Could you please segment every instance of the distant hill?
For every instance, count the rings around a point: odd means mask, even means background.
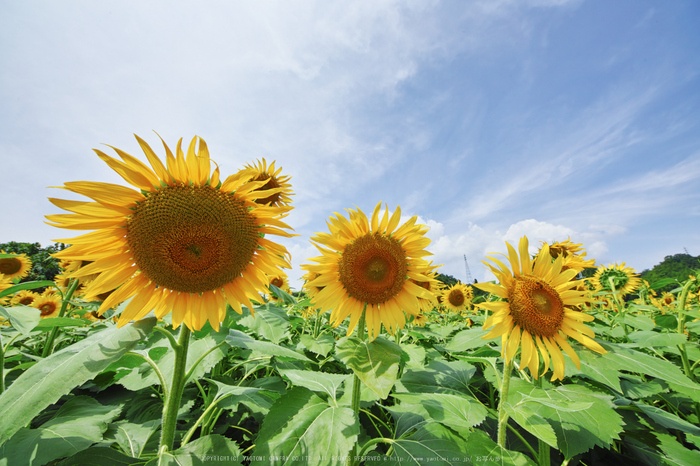
[[[687,280],[690,275],[696,275],[700,269],[700,256],[694,256],[687,254],[673,254],[665,257],[663,261],[655,266],[650,270],[644,270],[640,275],[642,279],[647,281],[656,292],[670,291],[678,287],[678,283]],[[666,284],[662,284],[664,279],[671,279],[674,282],[670,283],[666,280]]]

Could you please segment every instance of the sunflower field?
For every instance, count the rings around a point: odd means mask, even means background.
[[[27,255],[0,252],[0,465],[457,465],[700,464],[700,326],[699,281],[695,275],[659,295],[653,290],[672,283],[646,283],[626,264],[599,265],[573,240],[533,245],[524,237],[483,259],[496,280],[487,283],[443,285],[438,265],[431,262],[426,228],[414,217],[402,223],[401,210],[378,204],[370,216],[357,208],[328,218],[328,230],[311,238],[319,256],[305,260],[303,290],[291,290],[285,270],[291,268],[290,254],[277,238],[294,236],[285,220],[292,208],[290,177],[263,158],[224,178],[202,139],[195,137],[184,151],[181,139],[173,152],[163,141],[164,162],[144,140],[136,137],[149,164],[116,148],[119,159],[94,151],[132,187],[91,181],[67,181],[61,188],[91,199],[83,202],[50,198],[50,202],[69,213],[46,216],[54,226],[83,234],[55,240],[70,246],[53,253],[61,272],[54,280],[27,280],[33,265]]]

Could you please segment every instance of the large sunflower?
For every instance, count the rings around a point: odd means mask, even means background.
[[[177,327],[184,322],[190,329],[199,330],[208,320],[217,331],[225,315],[227,302],[240,314],[242,303],[252,310],[250,298],[259,299],[258,291],[265,292],[269,276],[279,273],[279,267],[290,267],[288,250],[268,239],[267,235],[293,236],[284,230],[290,227],[279,220],[291,210],[290,206],[272,207],[258,204],[255,200],[277,194],[280,189],[258,190],[265,182],[250,182],[244,177],[233,175],[220,182],[218,166],[212,173],[208,149],[203,139],[193,138],[185,154],[179,141],[174,155],[165,143],[166,165],[144,141],[136,137],[153,169],[119,149],[114,148],[122,162],[96,150],[97,155],[137,190],[114,184],[82,181],[65,183],[64,189],[89,197],[96,202],[85,202],[50,199],[56,206],[75,213],[46,216],[58,227],[74,230],[97,230],[77,237],[58,240],[73,245],[55,254],[57,258],[94,262],[71,273],[76,278],[99,274],[87,287],[85,300],[95,300],[100,294],[117,289],[103,301],[98,312],[103,312],[132,297],[121,315],[119,325],[142,318],[152,310],[160,318],[172,311],[172,324]]]
[[[638,289],[641,284],[641,280],[638,276],[633,268],[629,267],[628,268],[624,262],[619,265],[617,263],[599,267],[592,279],[592,283],[597,291],[609,292],[613,292],[610,281],[612,279],[616,291],[624,295],[632,293]]]
[[[374,210],[370,223],[362,210],[348,210],[349,219],[339,214],[329,219],[330,234],[318,233],[312,240],[323,255],[310,259],[318,264],[304,264],[302,268],[319,276],[307,283],[307,287],[323,288],[313,295],[313,302],[323,310],[332,309],[331,322],[336,327],[349,316],[348,336],[354,330],[366,306],[366,323],[369,337],[372,341],[380,333],[382,324],[392,333],[405,325],[404,311],[416,317],[420,312],[421,305],[419,298],[435,301],[434,294],[412,281],[429,282],[430,265],[421,258],[431,254],[424,249],[431,241],[423,235],[427,232],[427,227],[415,224],[417,217],[413,217],[399,227],[400,207],[390,217],[386,209],[380,222],[379,215],[381,203]]]
[[[563,255],[552,263],[548,246],[544,245],[536,257],[531,259],[528,250],[528,240],[524,235],[519,242],[519,253],[506,241],[511,269],[495,257],[488,257],[497,267],[485,262],[497,278],[499,284],[481,283],[473,285],[505,300],[482,303],[478,306],[494,312],[484,323],[483,329],[494,328],[482,338],[488,339],[502,336],[502,351],[506,362],[511,361],[521,347],[520,368],[528,367],[533,377],[537,378],[548,370],[551,355],[553,370],[552,380],[563,379],[565,362],[562,349],[580,369],[580,360],[567,341],[567,335],[585,346],[602,354],[606,352],[593,338],[595,333],[581,322],[593,321],[593,316],[572,309],[586,301],[585,293],[575,289],[583,280],[571,280],[578,272],[573,269],[562,271]],[[540,355],[544,363],[544,371],[539,375]]]
[[[6,257],[0,258],[0,275],[3,275],[11,280],[18,278],[20,279],[26,277],[31,269],[32,265],[31,260],[24,254],[18,254],[11,257]],[[3,251],[0,251],[1,254],[7,254]]]

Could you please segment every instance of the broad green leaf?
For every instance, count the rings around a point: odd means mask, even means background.
[[[393,396],[404,404],[421,406],[429,414],[431,419],[442,423],[460,433],[468,432],[470,428],[479,424],[484,421],[488,412],[488,409],[471,397],[439,393],[433,393],[429,394],[396,394]]]
[[[425,365],[426,352],[425,347],[413,344],[408,344],[402,343],[401,346],[402,350],[406,352],[410,359],[406,363],[406,367],[416,369],[421,368]]]
[[[570,376],[580,374],[593,380],[607,385],[619,392],[622,392],[620,381],[619,366],[613,361],[606,357],[608,354],[600,355],[587,348],[585,348],[572,342],[571,344],[579,357],[581,364],[579,371],[572,362],[567,361],[565,365],[565,375]]]
[[[206,355],[193,371],[192,380],[202,378],[215,364],[225,357],[227,349],[225,346],[218,347],[217,339],[211,334],[199,340],[191,340],[188,348],[186,370],[189,371],[192,367],[202,356]],[[118,383],[130,390],[137,391],[147,387],[161,384],[160,380],[151,366],[144,362],[137,368],[127,375],[119,379]],[[168,350],[156,363],[168,384],[172,379],[175,357],[175,353]],[[168,341],[163,339],[158,342],[159,347],[169,348]]]
[[[360,380],[383,399],[387,398],[397,378],[402,352],[401,347],[381,337],[376,338],[373,342],[362,341],[355,337],[345,337],[338,341],[336,348],[336,355],[340,361],[350,367]]]
[[[24,335],[27,335],[32,332],[37,325],[41,320],[41,311],[38,309],[33,307],[22,305],[18,305],[16,306],[3,308],[9,318],[11,326]]]
[[[114,424],[114,426],[117,430],[115,438],[122,450],[132,457],[137,458],[141,456],[147,443],[152,436],[160,427],[160,420],[153,420],[140,424],[133,423],[126,421],[121,421]]]
[[[617,319],[620,323],[624,323],[630,326],[637,328],[641,330],[649,331],[653,329],[655,325],[654,321],[648,317],[644,316],[638,316],[626,314],[624,317]]]
[[[488,330],[483,330],[480,328],[473,328],[459,332],[451,338],[449,343],[444,347],[448,351],[459,352],[488,345],[488,341],[481,338],[489,332]]]
[[[504,402],[504,411],[516,422],[522,427],[536,437],[542,440],[553,448],[557,448],[557,439],[554,430],[547,420],[538,414],[535,410],[536,406],[521,405],[516,407],[509,402]]]
[[[79,318],[61,317],[55,317],[51,318],[41,319],[37,325],[33,329],[33,331],[44,331],[49,330],[55,327],[66,327],[83,326],[89,324],[91,320]]]
[[[276,401],[263,423],[256,441],[256,446],[253,451],[251,465],[314,464],[335,464],[334,458],[345,457],[356,441],[360,431],[356,416],[352,409],[345,407],[332,407],[315,394],[304,388],[298,387],[291,390]]]
[[[645,414],[654,421],[660,425],[669,429],[674,429],[682,431],[692,435],[700,435],[700,428],[684,420],[673,414],[659,408],[645,404],[646,403],[633,402],[632,404],[640,409]]]
[[[13,294],[19,291],[39,288],[46,287],[52,287],[56,284],[52,281],[30,281],[14,285],[0,292],[0,298],[6,296]]]
[[[535,464],[529,457],[522,453],[503,449],[492,440],[487,433],[481,430],[476,430],[467,437],[466,447],[468,455],[466,463],[470,462],[475,465],[494,465],[509,466],[513,465],[518,466],[535,466]]]
[[[301,386],[315,392],[324,392],[328,394],[331,400],[335,401],[338,389],[346,379],[350,378],[352,374],[334,374],[303,370],[279,370],[280,374],[290,380],[294,386]]]
[[[79,396],[69,400],[59,409],[54,418],[35,429],[20,428],[0,449],[0,465],[18,466],[31,465],[42,465],[54,460],[71,456],[97,442],[102,440],[102,435],[107,428],[107,423],[119,415],[122,407],[104,406],[94,399],[86,396]]]
[[[681,466],[694,466],[700,463],[700,453],[696,450],[689,450],[682,445],[672,436],[664,433],[656,432],[651,432],[656,439],[656,442],[651,442],[643,443],[632,438],[625,438],[625,442],[631,449],[637,457],[641,458],[647,464]],[[649,444],[656,444],[656,449]]]
[[[633,376],[625,376],[625,378],[621,379],[622,392],[626,398],[637,399],[650,397],[661,393],[665,393],[669,391],[669,388],[667,384],[661,380],[657,379],[653,379],[646,381],[639,379],[637,383],[630,380]]]
[[[172,452],[167,452],[148,462],[145,466],[219,466],[240,465],[243,457],[237,444],[233,441],[221,435],[214,434],[199,438],[191,442]]]
[[[312,352],[320,355],[326,357],[330,351],[334,348],[336,340],[330,334],[323,334],[314,339],[312,335],[304,334],[299,338],[305,348]]]
[[[700,386],[683,375],[679,368],[672,363],[646,354],[641,352],[603,341],[598,342],[609,352],[599,357],[606,357],[617,366],[619,370],[624,370],[636,373],[641,373],[655,377],[660,379],[667,383],[673,389],[689,396],[695,401],[700,401]]]
[[[455,434],[445,427],[437,423],[421,425],[412,435],[400,438],[391,442],[392,453],[389,458],[383,457],[381,462],[375,462],[382,465],[401,466],[411,465],[420,466],[426,465],[447,466],[454,466],[471,463],[469,459],[468,448],[463,438]],[[375,464],[369,461],[365,464]]]
[[[148,318],[120,328],[115,326],[94,334],[55,353],[30,368],[18,377],[15,381],[0,397],[0,444],[4,443],[21,427],[28,424],[38,413],[74,388],[89,380],[132,348],[148,334],[156,323],[156,318]]]
[[[100,447],[99,446],[86,449],[60,462],[58,466],[118,466],[143,465],[143,460],[130,457],[114,449],[107,447]]]
[[[343,406],[352,406],[352,397],[354,377],[348,377],[343,383],[342,389],[343,393],[341,397],[337,401],[338,405]],[[380,400],[379,395],[373,391],[363,383],[360,380],[360,396],[361,406],[362,408],[364,403],[371,405]]]
[[[654,318],[656,325],[662,328],[675,330],[678,326],[678,321],[675,315],[659,315]]]
[[[217,385],[218,390],[213,401],[220,408],[234,410],[241,402],[252,410],[256,409],[266,414],[269,409],[272,405],[274,400],[264,396],[265,390],[260,388],[244,386],[231,385],[215,380],[206,379]]]
[[[297,303],[294,297],[285,291],[272,284],[269,284],[270,291],[276,295],[279,300],[286,305],[293,305]]]
[[[255,317],[251,314],[247,315],[239,320],[239,324],[243,325],[268,340],[276,344],[289,337],[289,319],[285,310],[268,303],[264,305],[255,307]]]
[[[522,395],[520,401],[513,407],[517,408],[528,403],[540,404],[554,409],[559,412],[574,412],[586,410],[593,406],[593,402],[577,401],[568,401],[564,403],[559,400],[555,401],[548,398],[538,398],[527,395]]]
[[[441,393],[464,394],[470,394],[469,381],[476,371],[476,367],[465,361],[454,361],[434,360],[424,369],[408,369],[396,384],[396,392],[421,393],[432,393],[437,392]]]
[[[653,331],[637,331],[629,334],[629,339],[638,346],[643,347],[658,347],[673,346],[686,343],[687,341],[687,336],[683,334],[673,333],[661,333]]]
[[[230,346],[254,350],[264,355],[271,356],[286,357],[303,361],[310,361],[307,357],[288,348],[273,343],[260,341],[256,340],[242,332],[237,330],[231,329],[228,336],[226,337],[226,341]]]
[[[552,389],[540,389],[527,382],[513,378],[510,382],[510,387],[507,400],[514,408],[526,397],[551,400],[550,406],[538,403],[529,403],[529,408],[547,420],[556,433],[558,449],[568,458],[584,452],[595,446],[607,448],[623,429],[621,416],[615,411],[611,402],[612,397],[595,392],[581,385],[565,385]],[[566,408],[573,403],[590,403],[590,408],[572,411]]]

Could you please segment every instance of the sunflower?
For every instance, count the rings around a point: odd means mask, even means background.
[[[530,259],[527,237],[523,236],[519,244],[519,253],[506,241],[510,269],[497,258],[488,257],[497,267],[484,262],[498,279],[499,284],[487,283],[474,284],[479,288],[505,300],[480,303],[479,307],[495,312],[484,323],[483,329],[494,328],[482,338],[488,339],[502,336],[502,353],[508,363],[521,347],[520,368],[528,367],[533,377],[537,378],[547,372],[551,355],[553,370],[552,380],[563,379],[565,362],[562,349],[580,369],[579,358],[567,341],[567,335],[600,354],[607,352],[593,339],[595,333],[581,322],[593,321],[593,316],[571,309],[585,302],[585,293],[574,289],[582,280],[572,281],[577,272],[573,269],[562,271],[563,257],[559,256],[555,261],[551,262],[547,244],[543,247],[534,259]],[[544,372],[538,374],[540,355],[544,363]]]
[[[42,311],[40,315],[42,319],[46,318],[57,317],[59,314],[61,306],[61,300],[59,296],[55,295],[48,295],[46,296],[40,296],[32,302],[31,306],[36,308]]]
[[[465,310],[470,304],[473,297],[473,291],[470,286],[466,286],[460,283],[457,283],[442,291],[442,302],[450,310],[457,312]]]
[[[12,304],[29,306],[40,296],[38,293],[27,290],[23,290],[18,292],[11,298],[10,303]]]
[[[24,254],[20,254],[16,255],[9,257],[0,258],[0,274],[11,280],[18,278],[21,279],[27,276],[32,266],[31,260]],[[0,251],[0,254],[8,254],[3,251]]]
[[[291,291],[289,285],[289,280],[287,276],[284,272],[279,272],[278,274],[269,277],[270,285],[273,285],[285,292],[289,294]],[[275,293],[270,292],[268,295],[270,299],[274,301],[278,301],[279,299]]]
[[[597,291],[612,292],[610,281],[612,279],[614,285],[614,289],[622,295],[633,293],[641,284],[641,280],[638,276],[633,268],[629,267],[628,268],[624,262],[619,265],[617,263],[599,267],[591,280]]]
[[[427,316],[421,312],[413,318],[413,322],[412,322],[414,326],[423,327],[427,324],[428,320]]]
[[[420,313],[421,304],[419,298],[435,301],[434,295],[424,288],[415,284],[412,280],[423,282],[430,281],[428,263],[421,258],[431,254],[423,249],[431,242],[424,236],[428,227],[416,224],[417,217],[413,217],[400,227],[400,208],[396,209],[391,217],[386,209],[380,222],[379,215],[381,202],[375,208],[370,222],[361,210],[348,210],[349,219],[339,214],[329,219],[330,234],[318,233],[312,240],[323,255],[310,259],[318,264],[304,264],[301,268],[319,275],[306,286],[325,287],[313,296],[314,303],[323,310],[331,309],[331,323],[336,327],[350,315],[350,321],[347,334],[351,334],[365,310],[365,319],[370,341],[380,333],[382,323],[390,333],[405,326],[404,311],[414,316]]]
[[[0,292],[1,292],[13,286],[12,280],[4,275],[0,273]],[[5,296],[1,298],[0,299],[0,305],[3,305],[9,302],[9,296]]]
[[[563,257],[563,261],[562,270],[575,269],[580,272],[587,268],[595,268],[595,259],[585,259],[587,253],[583,247],[583,243],[573,243],[571,239],[568,239],[562,242],[555,242],[549,245],[545,242],[542,243],[541,249],[545,246],[549,246],[549,254],[553,260],[561,256]]]
[[[58,227],[74,230],[97,230],[77,237],[61,240],[72,245],[54,255],[59,258],[94,262],[71,273],[70,277],[79,278],[100,274],[87,285],[85,300],[94,300],[103,293],[114,290],[102,303],[98,310],[99,314],[132,297],[120,316],[119,326],[144,317],[153,309],[158,319],[172,311],[172,322],[175,329],[183,323],[192,330],[199,330],[208,320],[217,331],[225,315],[227,303],[240,314],[244,303],[252,312],[251,299],[259,299],[258,291],[266,291],[269,275],[276,275],[281,267],[289,267],[289,254],[285,248],[269,239],[269,235],[294,236],[283,229],[291,228],[280,220],[291,210],[291,206],[272,207],[255,201],[276,194],[282,189],[259,190],[266,182],[249,182],[237,173],[220,182],[218,167],[211,173],[211,162],[205,141],[195,136],[189,145],[186,156],[179,141],[174,155],[165,143],[166,163],[162,162],[144,140],[135,136],[153,169],[121,150],[114,148],[122,162],[96,149],[97,155],[137,190],[114,184],[95,182],[68,182],[63,188],[90,198],[96,202],[85,202],[50,199],[56,206],[75,213],[46,216]]]
[[[262,162],[258,161],[252,165],[248,164],[245,167],[237,176],[241,177],[250,182],[265,182],[255,189],[262,191],[277,190],[266,196],[255,200],[256,203],[265,205],[278,206],[289,205],[291,201],[290,197],[293,193],[289,181],[291,176],[280,176],[281,168],[275,169],[275,164],[274,160],[268,167],[266,160],[263,157]]]
[[[439,296],[442,292],[442,283],[437,279],[438,273],[435,271],[439,266],[432,265],[432,261],[427,263],[427,272],[424,273],[428,277],[428,281],[421,281],[412,279],[412,282],[428,291],[434,296]],[[418,298],[422,313],[423,312],[429,312],[436,306],[436,301],[431,299]]]

